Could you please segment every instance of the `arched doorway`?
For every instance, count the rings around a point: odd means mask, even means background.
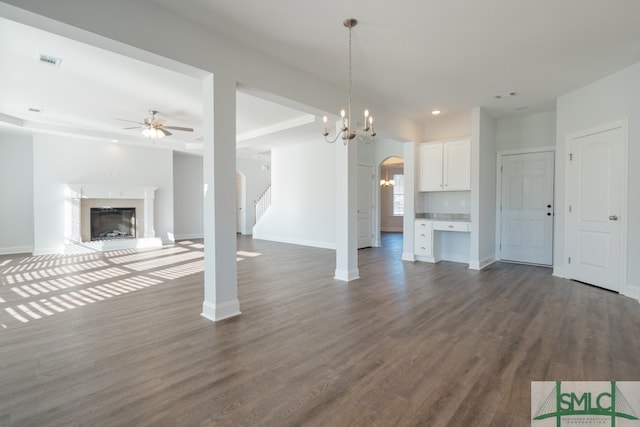
[[[401,239],[403,228],[404,206],[404,159],[394,156],[385,159],[379,166],[379,175],[380,179],[379,184],[379,235],[386,233],[395,233],[399,234]],[[382,243],[382,237],[377,240]]]

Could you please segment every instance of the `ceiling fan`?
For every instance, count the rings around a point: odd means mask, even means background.
[[[149,110],[150,117],[146,118],[141,122],[123,119],[117,119],[119,120],[138,124],[141,126],[137,126],[122,128],[126,130],[131,129],[143,129],[142,134],[149,139],[158,139],[172,134],[168,129],[189,132],[193,132],[193,129],[188,127],[172,126],[164,126],[165,121],[164,119],[156,118],[157,110]]]

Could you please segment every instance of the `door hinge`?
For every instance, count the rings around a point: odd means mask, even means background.
[[[503,170],[503,166],[501,166],[500,171],[502,174]]]
[[[571,257],[568,257],[568,264],[571,264]]]
[[[569,161],[572,161],[573,159],[573,153],[569,153]]]
[[[568,212],[571,213],[572,211],[572,207],[570,204],[568,207]]]

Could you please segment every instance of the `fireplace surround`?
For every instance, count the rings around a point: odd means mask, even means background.
[[[154,223],[154,203],[156,187],[124,185],[115,187],[102,185],[88,184],[67,184],[65,188],[66,203],[65,214],[65,252],[75,252],[80,248],[95,251],[135,248],[158,247],[162,245],[162,240],[155,236]],[[103,238],[92,238],[91,215],[92,210],[110,212],[106,209],[127,210],[128,222],[133,223],[133,234],[118,227],[111,230],[111,234],[132,234],[128,236],[102,236]]]

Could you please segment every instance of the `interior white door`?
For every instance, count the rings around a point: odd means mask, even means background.
[[[568,274],[570,278],[619,292],[623,277],[623,261],[625,255],[622,228],[626,219],[623,214],[626,194],[625,141],[625,132],[621,126],[611,129],[571,139],[569,146],[570,158],[567,164],[569,213],[567,215]]]
[[[501,230],[500,255],[503,260],[544,265],[552,265],[553,235],[553,225],[554,151],[527,153],[502,156],[501,193]]]
[[[373,183],[374,179],[373,168],[371,165],[366,165],[358,164],[358,248],[371,247],[373,243],[372,212],[373,214]]]

